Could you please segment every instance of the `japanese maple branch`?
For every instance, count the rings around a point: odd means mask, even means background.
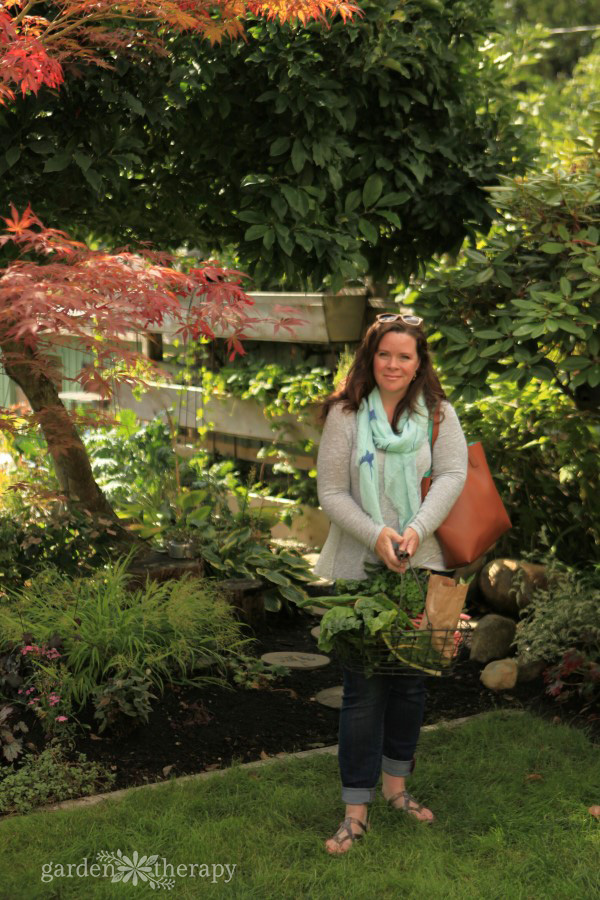
[[[51,28],[48,29],[45,35],[41,38],[41,42],[46,45],[57,39],[61,38],[70,32],[94,22],[104,21],[106,19],[106,15],[102,13],[97,13],[86,16],[66,26],[59,31],[52,32]]]
[[[28,0],[28,2],[18,15],[12,20],[12,25],[15,26],[20,25],[31,9],[36,5],[40,5],[44,0]]]

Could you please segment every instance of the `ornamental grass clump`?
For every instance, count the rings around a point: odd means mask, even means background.
[[[159,584],[150,580],[142,587],[132,588],[127,568],[128,558],[100,571],[89,578],[70,578],[52,569],[35,577],[23,590],[11,593],[0,608],[0,654],[26,659],[30,665],[18,668],[10,686],[5,683],[1,690],[7,700],[17,699],[17,692],[39,681],[36,653],[23,656],[23,645],[54,646],[55,650],[53,692],[76,711],[89,701],[103,696],[103,690],[120,679],[139,685],[140,677],[147,685],[144,704],[137,704],[139,711],[149,708],[146,700],[152,687],[161,695],[165,682],[193,685],[224,682],[228,661],[248,643],[230,605],[215,584],[204,579],[188,577]],[[44,660],[47,679],[48,660]]]

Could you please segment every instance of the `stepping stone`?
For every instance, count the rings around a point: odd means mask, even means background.
[[[321,704],[333,708],[341,709],[342,701],[343,688],[341,685],[322,690],[315,695],[315,699]]]
[[[315,606],[310,606],[309,609],[310,613],[317,616],[322,617],[327,611],[327,609],[323,607]]]
[[[281,665],[295,669],[314,669],[322,667],[330,663],[330,658],[324,655],[318,654],[288,651],[282,652],[272,652],[261,655],[261,659],[264,663]]]
[[[311,635],[316,639],[318,639],[320,634],[320,630],[321,630],[320,626],[316,626],[311,629]]]

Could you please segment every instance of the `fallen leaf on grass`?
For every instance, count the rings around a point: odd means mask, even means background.
[[[525,776],[525,780],[528,781],[541,781],[543,780],[543,776],[539,774],[529,774]]]
[[[593,805],[588,808],[588,812],[593,816],[600,819],[600,805]]]

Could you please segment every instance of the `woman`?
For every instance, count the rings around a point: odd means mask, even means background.
[[[400,575],[408,565],[396,553],[409,556],[413,565],[448,575],[435,530],[443,522],[462,490],[467,471],[467,446],[458,418],[446,398],[432,364],[420,317],[382,313],[367,332],[343,385],[324,402],[325,422],[317,460],[318,493],[321,506],[332,522],[328,536],[314,572],[329,579],[365,579],[364,563],[380,561]],[[339,759],[345,817],[336,834],[325,843],[331,854],[345,853],[367,830],[367,804],[373,801],[381,769],[383,796],[391,806],[427,823],[435,817],[406,791],[405,779],[414,769],[414,754],[422,721],[425,698],[424,680],[419,676],[374,675],[370,678],[345,669],[339,740]],[[429,420],[440,406],[440,432],[431,455]],[[421,502],[420,485],[423,475],[432,468],[432,483],[425,500]]]

